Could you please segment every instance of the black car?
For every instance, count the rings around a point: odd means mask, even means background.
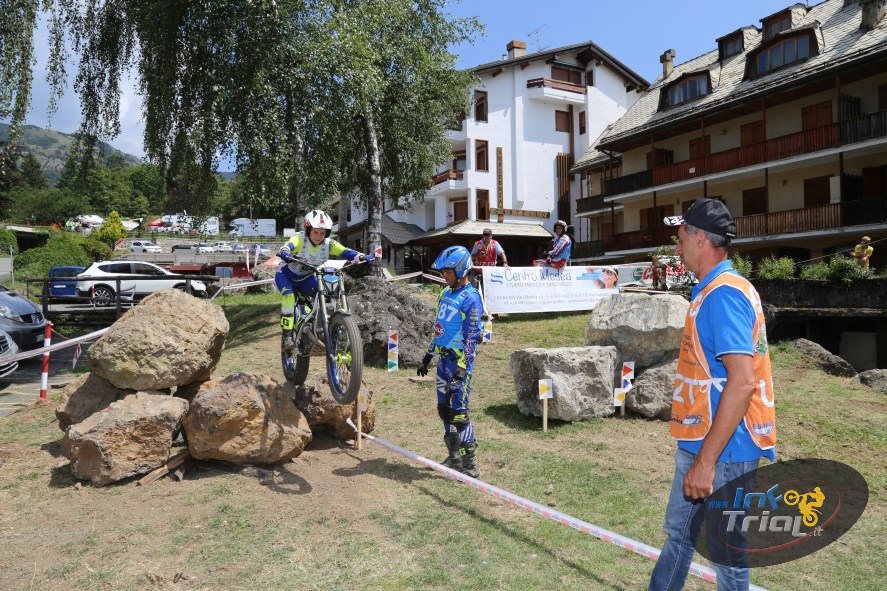
[[[1,288],[0,293],[0,330],[8,334],[21,350],[26,350],[41,347],[43,343],[46,320],[38,307],[32,302],[16,292]]]
[[[177,250],[190,250],[196,248],[196,243],[182,243],[180,244],[176,244],[171,247],[171,251],[173,252]]]

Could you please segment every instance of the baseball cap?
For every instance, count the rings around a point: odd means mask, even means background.
[[[484,235],[492,235],[492,230],[489,228],[485,228],[482,233]]]
[[[724,203],[716,199],[700,198],[695,200],[683,216],[667,216],[662,221],[669,226],[678,226],[687,224],[712,233],[730,238],[736,238],[736,226],[729,211]]]

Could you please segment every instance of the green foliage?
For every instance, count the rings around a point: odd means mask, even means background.
[[[789,257],[782,257],[778,259],[771,255],[771,256],[762,260],[759,265],[757,274],[760,279],[765,280],[789,280],[794,278],[795,272],[795,263],[793,259]]]
[[[5,227],[0,229],[0,257],[4,256],[8,256],[11,247],[13,254],[18,254],[18,247],[16,234],[11,230]]]
[[[81,236],[83,235],[75,235],[79,240],[79,246],[86,254],[91,261],[98,261],[110,259],[113,253],[112,247],[96,238],[92,235]]]
[[[828,279],[837,282],[850,283],[857,280],[868,278],[871,274],[870,270],[862,267],[854,259],[840,255],[835,255],[829,260],[828,267]]]
[[[126,231],[120,220],[120,215],[115,211],[111,211],[98,230],[93,233],[94,239],[107,245],[112,249],[116,242],[126,236]]]
[[[827,262],[823,261],[820,261],[814,264],[806,266],[801,269],[800,276],[801,279],[810,280],[827,280],[829,277],[829,266]]]
[[[748,257],[743,257],[740,253],[736,253],[731,258],[734,269],[741,275],[746,278],[750,278],[752,271],[752,264]]]
[[[45,189],[49,186],[46,178],[43,174],[43,170],[41,165],[32,153],[28,152],[21,165],[21,173],[23,185],[35,189]]]
[[[50,237],[45,247],[32,248],[14,256],[13,265],[16,272],[25,277],[43,277],[47,275],[51,267],[62,265],[75,265],[86,266],[92,261],[81,246],[81,241],[78,237],[66,232],[55,232]]]
[[[25,223],[35,223],[49,225],[53,223],[63,224],[68,219],[79,214],[88,213],[91,209],[88,201],[82,193],[67,190],[19,188],[10,193],[8,218],[13,221]]]

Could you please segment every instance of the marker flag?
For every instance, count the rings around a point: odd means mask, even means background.
[[[552,379],[540,379],[538,383],[539,391],[539,400],[549,399],[553,399],[553,384]]]
[[[399,337],[397,331],[393,330],[388,330],[388,348],[387,371],[391,372],[399,370]]]
[[[492,328],[493,326],[492,319],[487,319],[484,324],[482,338],[482,342],[485,343],[492,341]]]
[[[632,381],[635,376],[635,361],[623,363],[621,375],[621,386],[614,389],[614,406],[619,407],[624,406],[626,393],[631,390],[633,386]]]

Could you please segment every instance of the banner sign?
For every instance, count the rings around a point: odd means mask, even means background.
[[[604,267],[571,266],[558,269],[542,267],[498,267],[485,269],[483,275],[484,294],[488,313],[519,313],[572,311],[593,309],[601,300],[618,293],[616,274]]]

